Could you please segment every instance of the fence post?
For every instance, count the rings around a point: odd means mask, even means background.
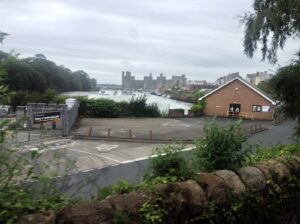
[[[253,126],[251,124],[250,129],[250,136],[253,132]]]
[[[151,141],[153,138],[152,134],[152,130],[149,130],[149,135]]]
[[[132,139],[132,131],[133,130],[129,129],[129,139]]]
[[[259,130],[263,129],[262,128],[262,126],[260,122],[259,124]]]
[[[92,127],[90,127],[88,133],[89,138],[90,137],[92,133]]]
[[[67,111],[68,109],[66,104],[62,104],[64,105],[61,105],[61,109],[62,119],[61,117],[62,123],[62,136],[67,136],[69,134],[68,125],[68,113]]]
[[[111,128],[108,128],[108,136],[110,139],[111,135]]]

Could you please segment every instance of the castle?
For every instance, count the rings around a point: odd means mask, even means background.
[[[122,71],[122,89],[125,90],[136,90],[140,89],[147,90],[164,90],[176,86],[180,88],[184,87],[187,83],[187,79],[184,74],[180,76],[174,76],[173,75],[171,79],[168,79],[162,74],[155,79],[153,79],[153,77],[151,73],[147,76],[146,77],[145,75],[143,80],[135,80],[135,76],[131,76],[131,72],[127,71]]]

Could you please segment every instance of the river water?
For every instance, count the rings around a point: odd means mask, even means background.
[[[139,93],[140,92],[135,92],[131,94],[126,94],[121,91],[115,91],[105,90],[105,93],[95,92],[71,92],[63,93],[63,95],[66,95],[71,97],[78,96],[86,96],[90,99],[92,98],[96,99],[101,98],[106,98],[111,99],[118,102],[123,101],[129,101],[133,97],[137,97],[145,95],[147,99],[147,104],[156,103],[161,111],[164,112],[168,111],[168,109],[183,109],[185,110],[185,114],[187,114],[188,109],[190,109],[192,105],[191,103],[187,103],[167,98],[167,97],[153,95],[147,92]]]

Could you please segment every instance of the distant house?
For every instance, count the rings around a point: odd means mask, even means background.
[[[203,96],[199,100],[206,100],[206,107],[203,112],[204,114],[209,115],[214,115],[232,117],[237,117],[249,119],[273,120],[276,102],[264,93],[241,78],[237,77],[226,83],[220,86],[216,89]]]

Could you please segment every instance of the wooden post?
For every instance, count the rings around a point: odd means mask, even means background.
[[[262,126],[260,122],[259,124],[259,130],[263,129],[262,128]]]
[[[149,135],[151,141],[153,138],[152,134],[152,130],[149,130]]]
[[[244,135],[247,135],[248,132],[247,127],[244,127],[243,130]]]
[[[88,133],[89,138],[90,137],[92,133],[92,127],[90,127]]]
[[[108,128],[107,134],[110,139],[111,136],[111,128]]]
[[[129,129],[129,139],[132,139],[132,131],[133,130]]]
[[[253,126],[251,124],[250,129],[250,134],[254,133],[253,132]]]

